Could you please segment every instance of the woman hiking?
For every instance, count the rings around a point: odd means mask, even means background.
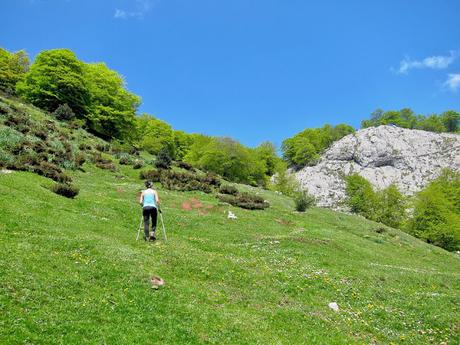
[[[143,208],[144,228],[144,237],[145,241],[155,241],[156,239],[155,232],[157,223],[157,219],[158,209],[160,202],[157,191],[153,189],[153,183],[150,181],[146,181],[145,185],[147,189],[142,191],[139,201]],[[150,216],[152,219],[152,229],[149,237],[149,220]]]

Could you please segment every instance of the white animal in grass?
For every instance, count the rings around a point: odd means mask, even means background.
[[[237,217],[233,212],[229,211],[228,212],[228,219],[237,219]]]

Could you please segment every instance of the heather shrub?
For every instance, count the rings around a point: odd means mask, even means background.
[[[119,164],[124,165],[131,165],[133,163],[133,159],[132,158],[128,153],[121,153],[117,156],[119,156]]]
[[[98,162],[94,164],[96,165],[96,167],[103,169],[112,171],[116,171],[116,167],[114,163],[112,162],[102,163],[104,162]]]
[[[133,165],[133,169],[139,169],[143,167],[144,165],[144,161],[139,159],[135,159],[132,164]]]
[[[178,161],[177,163],[176,161],[176,164],[178,167],[183,169],[186,170],[194,172],[195,171],[194,167],[190,164],[182,161]]]
[[[153,182],[160,182],[161,176],[161,171],[159,170],[149,170],[147,171],[141,171],[139,175],[140,177],[140,179],[149,180]]]
[[[68,198],[74,198],[79,192],[79,188],[68,183],[57,183],[52,187],[52,191],[57,194],[64,196]]]
[[[231,205],[239,207],[246,209],[255,210],[262,210],[269,207],[269,203],[265,201],[262,197],[245,192],[243,192],[235,196],[226,194],[218,194],[217,197],[220,201],[231,204]]]
[[[222,185],[219,189],[219,193],[224,194],[233,195],[237,195],[238,193],[238,189],[236,187],[229,185]]]

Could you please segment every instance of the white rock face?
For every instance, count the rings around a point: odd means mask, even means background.
[[[353,173],[357,173],[369,180],[376,190],[381,190],[394,182],[402,193],[410,195],[420,190],[429,182],[438,176],[443,168],[448,168],[460,171],[460,134],[436,133],[418,130],[405,129],[393,126],[380,126],[360,130],[343,138],[332,145],[322,156],[319,162],[313,166],[305,167],[294,174],[300,182],[302,187],[307,190],[317,198],[318,206],[337,208],[345,197],[345,188],[344,177]]]

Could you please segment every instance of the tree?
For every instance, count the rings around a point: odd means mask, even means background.
[[[389,226],[397,228],[400,227],[403,222],[406,218],[406,200],[405,198],[394,184],[393,184],[388,187],[377,193],[376,198],[375,212],[373,219]]]
[[[4,49],[0,47],[0,89],[10,94],[15,94],[16,85],[19,81],[23,80],[25,75],[29,68],[29,59],[27,53],[23,50],[11,53]]]
[[[76,113],[77,117],[84,118],[88,113],[90,102],[90,96],[83,72],[84,67],[82,62],[78,60],[73,52],[67,49],[56,49],[41,52],[37,56],[30,69],[23,80],[19,81],[16,86],[17,93],[36,106],[51,112],[57,109],[59,105],[67,103],[70,107]]]
[[[457,132],[459,129],[460,115],[458,112],[451,110],[447,111],[446,111],[441,114],[441,121],[448,132]]]
[[[438,133],[447,131],[446,130],[446,128],[441,120],[437,115],[434,114],[426,117],[421,116],[418,121],[417,124],[417,129],[426,130],[424,131],[438,132]]]
[[[115,71],[111,70],[103,63],[84,64],[84,76],[88,87],[90,99],[89,111],[87,115],[88,124],[90,128],[101,136],[108,139],[116,138],[119,139],[131,139],[136,126],[136,120],[135,113],[140,103],[140,98],[126,90],[126,86],[122,77]]]
[[[368,181],[363,177],[358,174],[353,174],[348,176],[347,176],[345,180],[346,184],[346,205],[350,208],[351,212],[359,214],[369,219],[373,219],[375,212],[377,201],[377,197],[369,181]]]
[[[157,154],[165,147],[167,147],[171,156],[174,154],[174,133],[172,127],[167,123],[161,120],[155,118],[147,114],[143,114],[137,118],[137,134],[140,147],[152,154]]]

